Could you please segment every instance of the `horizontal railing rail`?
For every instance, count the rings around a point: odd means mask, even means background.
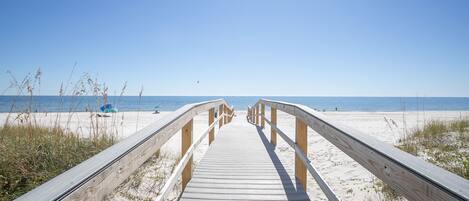
[[[301,161],[301,165],[295,159],[295,174],[306,188],[306,179],[304,174],[300,174],[302,167],[307,168],[319,185],[329,199],[333,200],[335,199],[328,196],[333,194],[328,186],[314,168],[310,164],[307,154],[307,137],[306,126],[311,128],[353,159],[377,177],[410,200],[469,200],[469,181],[452,173],[396,148],[386,143],[380,141],[370,136],[336,122],[328,118],[322,114],[310,108],[303,105],[271,100],[260,99],[254,106],[248,109],[248,119],[252,122],[264,128],[264,121],[271,125],[272,143],[277,144],[273,137],[278,133],[290,146],[294,147],[297,159]],[[296,117],[296,133],[295,142],[287,137],[276,125],[277,109]],[[265,116],[265,106],[271,107],[271,120],[269,121]],[[262,119],[259,121],[259,115]]]
[[[221,99],[217,100],[209,101],[186,105],[167,115],[160,120],[149,125],[130,136],[90,158],[21,196],[16,200],[26,200],[30,201],[45,200],[101,200],[128,177],[149,158],[155,153],[173,136],[180,130],[182,130],[183,158],[185,169],[191,171],[192,162],[184,158],[190,158],[186,148],[193,147],[192,142],[192,119],[197,115],[203,112],[209,111],[209,128],[207,132],[210,136],[209,143],[213,142],[214,136],[214,126],[216,121],[220,127],[224,124],[228,123],[230,118],[234,115],[234,110],[228,106],[225,100]],[[215,108],[218,108],[219,113],[217,121],[214,120]],[[183,186],[185,186],[191,177],[183,177]],[[200,139],[196,142],[199,144]],[[207,136],[205,132],[203,136]]]

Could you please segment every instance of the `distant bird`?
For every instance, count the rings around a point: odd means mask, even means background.
[[[199,80],[197,80],[197,84],[199,84]]]

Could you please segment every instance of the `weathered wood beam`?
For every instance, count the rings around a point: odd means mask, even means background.
[[[208,124],[211,125],[213,124],[214,120],[214,118],[215,108],[211,108],[210,110],[209,108]],[[209,146],[212,143],[215,138],[214,134],[215,132],[214,128],[212,128],[211,130],[210,128],[209,135]]]
[[[271,121],[274,126],[278,125],[277,124],[277,109],[275,108],[271,108]],[[276,130],[275,128],[271,126],[271,142],[274,146],[277,145],[277,135]]]
[[[296,117],[295,131],[296,135],[295,136],[295,142],[296,144],[300,149],[303,153],[308,153],[307,150],[307,145],[308,140],[307,133],[307,126],[301,119],[297,118]],[[307,180],[306,167],[303,163],[301,159],[299,158],[298,154],[295,154],[295,176],[297,180],[299,180],[305,190],[307,189]]]
[[[219,123],[219,127],[220,129],[223,125],[224,120],[223,119],[223,115],[222,117],[224,109],[224,105],[220,105],[219,107],[218,114],[219,118],[220,116],[219,120],[218,125]]]
[[[265,104],[261,104],[261,116],[265,117],[263,116],[265,116]],[[265,123],[264,119],[265,118],[261,118],[261,127],[262,129],[265,128]]]
[[[181,156],[185,156],[184,155],[192,144],[193,138],[193,120],[191,119],[182,129],[181,134],[182,132],[181,140],[182,138],[181,147]],[[193,159],[194,158],[190,157],[189,161],[184,168],[183,172],[182,173],[182,189],[183,191],[192,177],[192,171]]]

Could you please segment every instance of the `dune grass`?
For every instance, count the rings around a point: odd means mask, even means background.
[[[90,138],[83,138],[59,128],[43,128],[38,126],[28,125],[6,125],[0,128],[0,200],[12,200],[26,192],[67,170],[110,146],[115,143],[115,139],[111,136],[106,135]]]
[[[438,121],[431,121],[425,125],[423,129],[414,131],[412,135],[402,140],[397,146],[398,148],[421,158],[438,166],[456,174],[464,178],[469,179],[469,119],[461,119],[448,122]]]
[[[469,180],[469,119],[465,118],[460,119],[446,122],[444,121],[433,120],[425,124],[423,128],[414,130],[411,134],[400,140],[396,147],[402,150],[425,160]],[[375,182],[375,188],[379,191],[383,192],[385,200],[399,200],[403,198],[395,191],[381,181]]]
[[[7,72],[11,77],[9,89],[15,90],[18,96],[26,96],[30,97],[26,107],[17,105],[14,97],[10,110],[5,121],[0,127],[0,200],[12,200],[100,152],[117,142],[117,130],[118,120],[113,118],[109,126],[97,117],[97,111],[93,109],[107,102],[108,87],[86,73],[75,82],[71,81],[73,70],[66,83],[61,85],[58,97],[70,96],[74,98],[70,108],[64,108],[64,102],[60,106],[62,111],[69,111],[53,115],[53,125],[48,125],[36,118],[35,111],[42,109],[35,100],[35,92],[39,93],[42,72],[39,68],[35,74],[29,74],[21,80],[16,79],[11,72]],[[90,95],[96,97],[96,105],[89,105],[90,118],[89,133],[80,133],[72,132],[69,126],[73,116],[80,102],[80,97]],[[120,96],[124,94],[126,84],[124,84]]]

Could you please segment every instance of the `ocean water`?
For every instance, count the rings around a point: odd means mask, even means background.
[[[364,97],[292,97],[279,96],[275,97],[262,97],[273,100],[277,100],[306,105],[315,109],[329,111],[348,111],[410,111],[461,110],[469,111],[469,97]],[[229,96],[225,97],[215,96],[144,96],[140,98],[137,96],[111,96],[107,101],[113,104],[121,111],[152,111],[156,108],[161,111],[173,111],[181,107],[186,104],[216,99],[223,98],[237,110],[245,110],[250,105],[254,104],[260,97],[248,96]],[[0,96],[0,112],[17,112],[30,110],[40,112],[54,112],[85,111],[90,110],[97,111],[103,102],[103,98],[90,96],[73,97],[69,96],[62,97],[56,96],[33,96],[31,102],[31,97],[25,96]]]

